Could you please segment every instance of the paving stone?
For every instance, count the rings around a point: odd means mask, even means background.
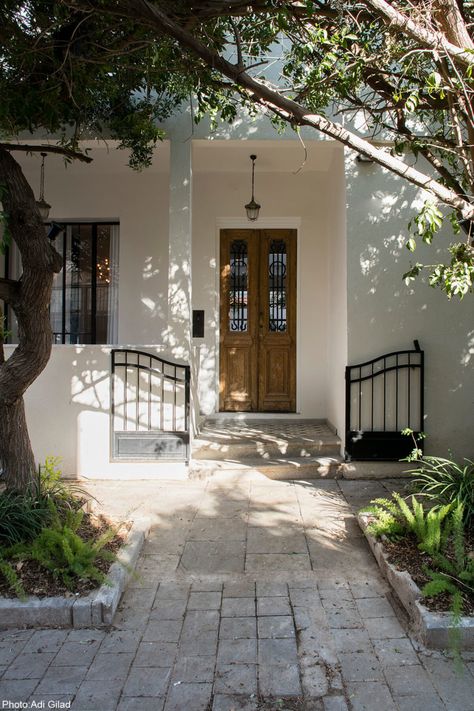
[[[250,573],[270,571],[286,571],[290,572],[307,571],[312,571],[310,559],[308,553],[294,554],[283,554],[279,553],[271,554],[253,554],[249,553],[246,557],[245,566],[245,572]]]
[[[437,695],[419,695],[415,696],[395,696],[394,699],[399,711],[445,711],[450,709],[450,706],[446,707],[445,705]]]
[[[196,518],[187,536],[187,540],[192,541],[246,541],[247,527],[246,522],[237,517],[224,518],[224,517],[210,518]]]
[[[157,600],[163,599],[168,600],[176,600],[187,599],[189,594],[190,585],[182,583],[165,582],[167,583],[160,583],[155,598]]]
[[[138,647],[142,635],[138,632],[131,630],[113,630],[104,638],[99,649],[99,654],[106,653],[135,653]]]
[[[301,668],[302,685],[305,696],[313,698],[319,698],[324,696],[328,693],[329,687],[328,671],[326,667],[320,664],[314,663],[312,660],[304,659]]]
[[[262,695],[267,696],[297,696],[301,694],[301,687],[298,668],[297,664],[290,664],[283,666],[279,666],[264,664],[260,664],[258,669],[259,685],[259,690]]]
[[[348,707],[344,696],[326,696],[323,700],[324,711],[348,711]]]
[[[153,621],[148,624],[143,635],[143,641],[172,642],[177,642],[181,632],[182,624],[182,620],[170,620],[166,621]]]
[[[364,625],[358,611],[347,608],[334,608],[332,609],[326,609],[326,616],[329,627],[337,629],[347,628],[358,629],[363,629]]]
[[[219,643],[217,661],[219,665],[227,664],[240,663],[254,664],[257,660],[257,639],[221,639]]]
[[[217,630],[216,631],[204,632],[193,638],[188,639],[182,643],[184,649],[187,656],[212,656],[217,654],[218,637]]]
[[[257,701],[246,696],[219,694],[215,694],[212,709],[212,711],[257,711]]]
[[[419,664],[419,659],[409,639],[401,639],[391,640],[373,640],[373,646],[382,666],[396,666],[396,667],[408,665]]]
[[[292,606],[297,607],[305,606],[303,607],[312,607],[321,605],[320,597],[318,592],[315,587],[314,591],[312,588],[303,589],[297,589],[290,587],[289,594]]]
[[[120,654],[100,654],[96,656],[90,667],[86,677],[88,681],[93,681],[125,680],[127,676],[130,666],[135,656],[130,653],[122,653]]]
[[[181,620],[184,616],[186,609],[187,603],[186,599],[178,600],[170,600],[156,599],[153,607],[151,610],[149,620],[151,621],[166,620]]]
[[[44,675],[36,690],[37,693],[44,694],[75,694],[80,685],[84,680],[88,670],[88,666],[58,666],[56,667],[50,666]]]
[[[340,653],[339,657],[343,677],[346,682],[359,681],[380,681],[383,677],[382,670],[379,661],[373,652],[352,652],[350,653]]]
[[[165,695],[171,672],[170,668],[161,668],[155,667],[152,671],[148,668],[144,667],[132,667],[125,684],[122,692],[123,696],[140,697],[138,696],[153,697],[161,697]]]
[[[264,582],[257,581],[256,587],[257,597],[271,597],[288,596],[288,583]]]
[[[255,602],[254,598],[223,598],[221,613],[222,617],[246,617],[255,615]]]
[[[386,597],[377,597],[375,598],[363,598],[357,600],[357,606],[360,614],[363,619],[395,616],[394,610]]]
[[[364,621],[364,625],[371,639],[387,639],[406,638],[406,633],[398,620],[394,617],[389,617],[385,618],[369,618]]]
[[[129,607],[138,610],[136,609],[150,610],[153,604],[155,598],[156,592],[155,586],[151,588],[128,588],[125,592],[121,602],[124,607]]]
[[[222,596],[220,592],[196,592],[192,591],[190,595],[188,605],[188,610],[218,610],[221,606],[221,600]]]
[[[163,711],[165,701],[164,697],[143,697],[122,697],[116,711]]]
[[[196,656],[190,657],[182,656],[177,659],[173,672],[172,679],[172,683],[195,683],[212,682],[214,678],[215,662],[215,656],[210,656],[202,657]]]
[[[68,638],[69,630],[47,630],[36,630],[31,636],[28,642],[28,650],[30,653],[37,652],[57,652],[61,646]]]
[[[17,702],[19,701],[25,703],[26,699],[28,699],[38,686],[38,679],[28,679],[24,680],[0,680],[0,700],[7,700],[13,702]],[[54,693],[51,689],[50,693]]]
[[[223,583],[216,581],[197,581],[192,583],[192,592],[222,592],[223,588]]]
[[[306,608],[296,607],[293,611],[293,616],[295,627],[299,631],[309,628],[313,623],[313,619],[310,611]]]
[[[287,528],[279,527],[277,536],[272,529],[249,527],[247,538],[247,554],[290,554],[307,553],[307,546],[306,539],[303,533],[292,527]]]
[[[186,615],[183,627],[181,641],[191,641],[200,635],[208,632],[217,633],[219,627],[220,617],[218,611],[188,611]]]
[[[218,665],[215,677],[214,688],[214,693],[250,695],[257,692],[257,669],[256,665],[244,664],[225,664]]]
[[[34,630],[27,630],[13,629],[1,630],[0,628],[0,645],[5,644],[3,643],[11,644],[15,642],[23,642],[25,645],[27,641],[31,639],[34,633]],[[44,630],[44,632],[48,632],[51,630]]]
[[[390,711],[397,711],[397,708],[390,693],[390,691],[386,684],[382,682],[365,681],[361,682],[352,682],[347,685],[347,692],[352,711]]]
[[[244,541],[221,541],[217,542],[201,541],[187,541],[184,550],[180,563],[180,568],[183,572],[190,573],[206,574],[225,573],[240,573],[244,572],[245,557],[245,545]]]
[[[293,664],[297,664],[297,651],[295,639],[259,639],[258,644],[258,663],[264,665],[269,666]]]
[[[259,617],[258,622],[258,632],[259,638],[295,638],[295,628],[292,615],[287,616],[269,616]]]
[[[55,652],[44,652],[42,653],[32,653],[34,654],[21,653],[8,667],[3,676],[4,680],[13,679],[37,679],[41,678],[49,666],[55,655]]]
[[[375,574],[371,579],[360,581],[351,581],[350,588],[355,599],[364,598],[370,598],[384,596],[389,588],[388,583],[382,578],[378,578]]]
[[[14,638],[10,641],[5,641],[0,643],[0,665],[7,665],[11,663],[15,658],[25,647],[26,643],[26,639],[16,639]]]
[[[229,618],[222,618],[221,621],[219,631],[219,638],[224,639],[256,638],[257,632],[256,617],[231,617]]]
[[[100,711],[115,711],[120,694],[120,688],[113,684],[107,684],[102,681],[85,681],[80,686],[71,707],[74,711],[91,711],[91,709],[100,709]]]
[[[239,582],[235,583],[229,582],[224,582],[223,597],[229,597],[233,598],[240,597],[255,597],[255,592],[256,586],[255,582]]]
[[[119,608],[113,620],[113,628],[125,630],[126,629],[138,632],[144,630],[148,622],[148,614],[144,614],[143,610],[132,611],[134,610],[124,610]]]
[[[52,663],[53,666],[66,666],[89,665],[97,653],[100,643],[99,641],[92,640],[89,642],[65,642],[55,657]]]
[[[288,599],[283,597],[259,597],[257,600],[257,613],[258,617],[268,615],[273,616],[282,615],[286,616],[291,615],[292,611]]]
[[[136,655],[133,661],[133,665],[139,667],[172,667],[178,648],[178,643],[154,642],[140,642]]]
[[[184,711],[185,709],[191,711],[207,711],[212,694],[212,684],[208,683],[189,683],[171,687],[164,707],[165,711]]]
[[[450,711],[470,711],[474,706],[474,686],[469,673],[465,669],[461,674],[451,659],[444,659],[433,656],[425,656],[423,662],[425,667],[428,671],[431,681],[444,702],[449,706]]]
[[[336,650],[339,652],[373,652],[373,647],[367,631],[364,629],[334,629],[333,634]]]
[[[385,677],[389,685],[394,696],[413,696],[426,694],[429,695],[434,695],[435,691],[428,675],[424,668],[420,665],[414,666],[406,666],[401,669],[396,667],[389,667],[385,669]],[[472,695],[472,687],[471,689],[471,697]]]

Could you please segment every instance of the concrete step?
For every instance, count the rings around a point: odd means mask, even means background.
[[[316,479],[328,478],[333,479],[342,477],[343,459],[339,456],[319,457],[263,458],[248,458],[238,461],[207,459],[191,460],[189,468],[189,478],[196,479],[204,479],[226,475],[230,477],[240,474],[246,478],[259,478],[263,475],[270,479],[281,480]]]
[[[198,460],[234,461],[267,459],[308,458],[324,456],[329,457],[336,457],[340,455],[341,443],[339,438],[323,421],[292,420],[261,420],[241,419],[223,419],[206,420],[198,437],[193,441],[192,458]]]

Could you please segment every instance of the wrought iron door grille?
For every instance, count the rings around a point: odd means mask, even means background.
[[[111,355],[111,459],[116,460],[144,461],[155,460],[189,461],[189,414],[190,392],[190,367],[170,362],[147,352],[128,349],[113,349]]]
[[[415,349],[388,353],[363,363],[346,367],[346,458],[356,460],[366,460],[375,459],[391,461],[398,460],[408,455],[413,447],[411,439],[401,434],[401,429],[410,428],[417,433],[423,430],[424,410],[424,351],[420,350],[419,342],[414,340]]]

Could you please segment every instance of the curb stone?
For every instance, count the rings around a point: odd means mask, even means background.
[[[118,553],[118,560],[112,564],[107,575],[108,584],[104,584],[97,590],[82,598],[67,598],[63,597],[39,598],[32,596],[24,601],[12,599],[0,598],[0,629],[28,627],[55,628],[82,628],[107,626],[111,624],[123,592],[135,568],[143,544],[149,532],[150,524],[145,518],[133,522],[125,544]]]
[[[408,614],[413,625],[415,634],[426,647],[433,649],[445,649],[451,647],[451,636],[455,629],[452,623],[452,616],[448,613],[435,613],[428,610],[420,601],[422,597],[421,591],[409,574],[405,571],[399,571],[390,563],[382,544],[367,532],[368,518],[358,513],[357,519],[383,575],[388,581]],[[462,617],[459,624],[459,649],[466,651],[474,651],[474,617]]]

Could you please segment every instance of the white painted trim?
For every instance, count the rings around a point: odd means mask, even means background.
[[[215,414],[220,414],[219,406],[220,358],[220,231],[224,229],[296,229],[296,235],[297,287],[296,291],[297,307],[296,342],[296,413],[282,413],[286,415],[291,414],[295,416],[300,416],[301,388],[300,376],[301,370],[301,288],[299,249],[301,218],[297,217],[288,218],[282,217],[268,218],[251,222],[245,218],[237,218],[216,218],[215,254],[216,258],[215,283],[214,291],[215,297],[215,309],[216,335],[215,343],[216,361],[216,380],[215,387],[216,407]],[[274,413],[246,413],[250,415],[260,414],[273,417]]]

